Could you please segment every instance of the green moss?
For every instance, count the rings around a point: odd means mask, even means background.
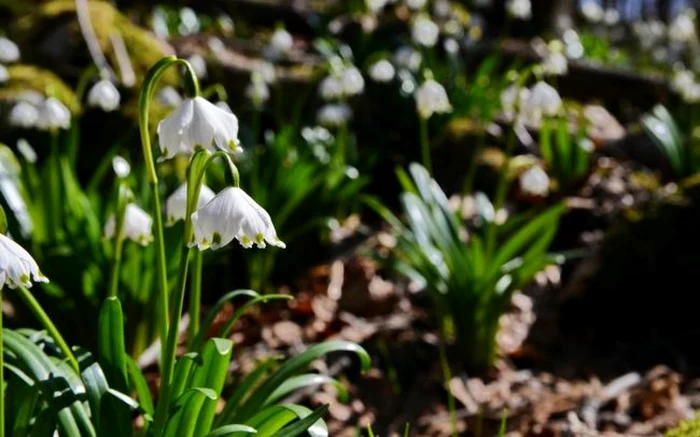
[[[57,76],[50,71],[34,66],[17,64],[7,67],[10,79],[0,89],[0,100],[10,100],[14,98],[23,91],[30,89],[38,92],[44,95],[50,95],[58,99],[67,106],[73,114],[79,114],[81,111],[81,105],[77,97],[71,88]]]
[[[675,428],[670,430],[666,432],[666,437],[700,437],[700,416],[696,416],[694,419],[682,422],[679,426]]]

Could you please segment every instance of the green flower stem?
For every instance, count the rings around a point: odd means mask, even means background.
[[[161,336],[161,356],[165,356],[165,352],[162,339],[167,337],[169,324],[167,270],[163,230],[162,207],[160,196],[158,180],[151,142],[149,126],[149,112],[150,104],[156,89],[156,84],[168,66],[180,64],[185,66],[187,71],[187,86],[189,95],[194,96],[199,95],[199,84],[190,64],[186,61],[179,59],[174,56],[170,56],[162,59],[149,70],[144,80],[139,97],[139,126],[142,146],[148,180],[151,187],[153,198],[153,212],[155,224],[155,238],[158,272],[157,272],[159,292],[159,309]]]
[[[41,306],[28,289],[22,286],[18,286],[17,288],[19,296],[32,312],[53,339],[71,366],[79,376],[81,373],[78,361],[72,352],[70,348],[49,317],[45,312]]]
[[[72,165],[75,165],[80,141],[79,117],[74,114],[69,133],[69,140],[67,150],[67,155]],[[87,90],[87,88],[93,78],[98,77],[99,71],[96,66],[92,64],[84,70],[79,79],[77,84],[75,93],[78,101],[82,102]]]
[[[499,175],[493,204],[494,210],[497,213],[504,206],[508,185],[508,171],[511,159],[511,156],[515,148],[516,142],[516,138],[514,129],[511,129],[508,136],[502,164],[499,170]],[[497,223],[494,220],[488,223],[486,232],[487,254],[491,254],[495,244]]]
[[[484,149],[486,137],[484,129],[480,129],[478,134],[476,146],[465,177],[462,192],[463,198],[471,194],[472,194],[478,166],[479,159],[483,149]]]
[[[189,312],[190,318],[188,336],[188,345],[190,350],[200,328],[201,304],[201,286],[203,266],[203,253],[198,250],[194,252],[193,261],[193,269],[191,277]]]
[[[118,287],[124,240],[124,228],[126,208],[131,196],[129,190],[123,182],[120,182],[117,196],[117,207],[115,211],[115,225],[114,248],[114,256],[112,262],[112,269],[110,277],[110,286],[108,296],[118,297]]]
[[[2,291],[4,290],[0,286],[0,437],[4,437],[5,436],[4,403],[5,394],[4,387],[4,355],[3,332],[3,315],[2,306],[3,302],[2,298],[3,294]]]
[[[61,192],[62,183],[61,185],[59,146],[59,132],[54,129],[50,132],[51,138],[51,155],[48,163],[49,167],[49,178],[51,182],[50,189],[51,198],[47,201],[50,209],[51,223],[48,224],[50,231],[51,240],[55,242],[61,238],[62,230],[62,213],[61,209],[63,204],[61,200],[62,197]]]
[[[432,169],[432,164],[430,152],[430,148],[428,128],[428,119],[424,117],[420,117],[420,136],[422,156],[423,165],[431,176],[433,172]]]

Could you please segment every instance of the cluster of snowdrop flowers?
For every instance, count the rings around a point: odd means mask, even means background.
[[[420,13],[422,14],[417,15],[412,24],[412,39],[417,44],[424,47],[434,47],[438,41],[439,35],[439,28],[437,24],[431,20],[427,14]]]
[[[333,145],[335,139],[332,133],[327,129],[321,126],[309,127],[307,126],[302,129],[301,133],[302,137],[309,146],[316,159],[323,164],[328,164],[331,160],[331,156],[328,149]]]
[[[563,105],[562,100],[558,92],[546,82],[540,81],[532,87],[524,100],[520,101],[520,113],[526,121],[532,124],[539,124],[543,117],[551,117],[557,115],[560,111]]]
[[[687,9],[675,17],[671,24],[669,25],[668,32],[669,39],[677,43],[688,43],[694,40],[696,36],[696,32],[694,18],[695,20],[695,12],[689,9]]]
[[[369,68],[369,75],[375,82],[384,83],[390,82],[394,79],[396,72],[394,67],[392,63],[385,59],[381,59],[372,64]]]
[[[319,93],[324,100],[329,101],[343,99],[358,95],[364,91],[365,83],[364,79],[360,71],[353,65],[344,65],[343,67],[335,69],[327,76],[323,79],[319,85]]]
[[[123,230],[123,234],[126,239],[131,240],[145,247],[153,241],[152,225],[153,221],[150,215],[142,209],[133,203],[129,203],[126,207],[124,211]],[[105,224],[104,231],[105,238],[111,239],[116,236],[116,219],[114,215],[111,215]]]
[[[95,83],[88,93],[87,100],[89,106],[101,108],[104,112],[111,112],[117,110],[120,105],[120,96],[119,92],[113,83],[108,79],[102,79],[96,83]]]
[[[524,20],[530,20],[532,16],[531,1],[529,0],[508,0],[507,7],[507,11],[510,16],[517,19]]]
[[[519,175],[519,181],[520,189],[528,195],[545,197],[549,192],[550,179],[546,172],[538,165],[533,165]]]
[[[338,127],[346,125],[352,117],[352,110],[346,103],[329,103],[320,108],[317,113],[317,122],[323,126],[330,127]]]
[[[29,129],[30,128],[37,128],[41,130],[69,129],[71,121],[71,114],[69,109],[58,99],[51,97],[45,99],[41,94],[31,91],[21,94],[16,97],[16,101],[9,113],[9,122],[12,126]]]
[[[30,288],[33,282],[50,282],[41,272],[36,262],[30,254],[22,247],[10,238],[4,235],[0,234],[0,291],[5,286],[12,288],[19,286]]]
[[[265,49],[265,53],[266,57],[276,60],[288,55],[293,46],[293,36],[282,26],[278,26],[273,33],[268,44]]]
[[[433,114],[440,113],[450,113],[453,109],[451,105],[445,88],[439,83],[432,79],[427,79],[418,89],[415,94],[415,99],[418,112],[422,119],[429,119]]]
[[[563,52],[564,50],[564,45],[561,41],[555,40],[548,45],[548,53],[542,63],[542,72],[547,75],[558,76],[565,75],[568,70],[568,61]]]

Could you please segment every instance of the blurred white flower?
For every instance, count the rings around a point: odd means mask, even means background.
[[[38,111],[37,127],[43,130],[60,129],[66,129],[70,128],[71,116],[70,110],[59,100],[50,96],[39,106]]]
[[[266,243],[283,248],[287,246],[277,237],[270,215],[246,193],[238,187],[228,187],[223,190],[202,208],[193,213],[191,217],[194,231],[193,240],[188,245],[197,246],[199,250],[211,249],[215,250],[228,244],[235,238],[244,248],[250,248],[254,244],[260,249],[266,247]]]
[[[23,90],[16,95],[15,100],[29,103],[35,106],[40,106],[44,101],[44,95],[37,91],[30,89],[26,89],[28,90]]]
[[[395,69],[393,65],[387,59],[383,59],[376,62],[370,66],[369,70],[369,74],[372,79],[377,82],[384,83],[389,82],[393,80],[395,76]]]
[[[536,196],[546,196],[549,191],[549,178],[546,172],[539,166],[537,165],[531,167],[522,173],[519,178],[520,189],[525,193]]]
[[[9,73],[7,69],[4,65],[0,64],[0,83],[2,83],[6,82],[9,78]]]
[[[182,103],[183,99],[176,89],[169,85],[166,85],[158,92],[157,97],[158,101],[161,105],[174,107],[179,105]]]
[[[190,64],[194,72],[198,79],[202,79],[206,78],[207,74],[207,67],[205,59],[200,55],[196,53],[189,56],[187,60]]]
[[[36,262],[30,254],[21,246],[7,236],[0,234],[0,289],[6,286],[10,288],[15,288],[21,286],[28,288],[32,287],[32,282],[50,282],[41,272]]]
[[[10,63],[18,61],[20,57],[20,53],[19,48],[14,42],[9,39],[4,37],[0,37],[0,63]]]
[[[426,4],[428,0],[406,0],[406,3],[409,8],[413,10],[419,10],[423,8]]]
[[[327,104],[321,107],[317,113],[317,120],[321,125],[329,127],[338,127],[346,124],[352,116],[352,110],[348,105],[340,103],[341,104]]]
[[[354,66],[350,66],[345,68],[342,74],[342,83],[343,91],[346,96],[352,96],[360,94],[363,92],[365,84],[364,79],[360,71]]]
[[[566,57],[563,53],[559,52],[550,52],[544,60],[542,64],[542,69],[545,74],[550,75],[558,76],[565,75],[568,70],[568,61]]]
[[[183,182],[168,198],[166,202],[166,226],[172,226],[178,221],[185,219],[187,204],[187,184]],[[197,205],[197,209],[200,209],[216,196],[215,194],[210,188],[205,185],[201,186]]]
[[[29,102],[19,101],[12,108],[9,115],[9,122],[12,126],[24,128],[31,128],[36,126],[39,118],[39,112],[37,108]]]
[[[34,149],[26,139],[20,138],[17,142],[17,147],[18,151],[22,156],[28,163],[32,164],[37,163],[38,157]]]
[[[131,171],[131,167],[127,160],[123,157],[119,155],[115,155],[112,160],[112,167],[115,174],[120,178],[124,178],[128,177]]]
[[[507,7],[508,14],[517,19],[524,20],[528,20],[532,18],[531,1],[529,0],[508,0]]]
[[[106,79],[102,79],[95,84],[89,91],[87,99],[90,106],[102,108],[101,109],[106,112],[110,112],[119,108],[120,102],[120,95],[118,90],[110,80]]]
[[[293,37],[284,27],[278,27],[272,34],[268,47],[266,48],[267,56],[273,58],[278,58],[287,55],[293,46]]]
[[[344,97],[344,88],[341,79],[332,74],[330,74],[323,79],[319,85],[319,94],[324,100],[329,101],[338,99]]]
[[[450,55],[454,55],[458,54],[459,50],[459,44],[457,40],[453,38],[446,38],[443,44],[443,47],[446,53]]]
[[[609,8],[605,11],[603,20],[605,24],[609,26],[613,26],[619,23],[620,19],[620,15],[617,9],[613,8]]]
[[[202,97],[186,98],[181,105],[168,117],[159,123],[157,130],[162,156],[158,159],[163,160],[171,158],[177,154],[189,155],[193,153],[198,146],[211,151],[219,149],[229,153],[234,153],[239,143],[238,136],[238,118],[233,114],[221,109]]]
[[[593,23],[597,23],[602,21],[604,17],[605,13],[603,8],[600,3],[596,0],[585,0],[581,6],[581,11],[583,16],[589,21]]]
[[[422,57],[421,53],[409,46],[400,46],[394,54],[394,61],[398,67],[406,69],[410,71],[415,72],[420,68],[422,61]]]
[[[500,98],[501,106],[505,117],[509,120],[513,120],[517,113],[517,109],[519,109],[525,101],[529,98],[530,90],[524,87],[520,87],[515,84],[513,84],[501,92]]]
[[[452,107],[449,101],[445,88],[439,83],[432,79],[428,79],[417,89],[415,96],[416,104],[418,112],[421,118],[426,119],[430,118],[434,113],[448,113],[452,111]]]
[[[210,50],[216,54],[223,52],[227,49],[224,43],[220,38],[213,36],[208,39],[207,44]]]
[[[521,111],[530,122],[534,123],[538,123],[542,116],[553,116],[558,114],[562,106],[562,100],[558,92],[552,87],[541,80],[531,89],[529,94],[525,100],[521,102]]]
[[[432,47],[436,45],[439,37],[439,28],[437,24],[430,19],[428,15],[424,14],[419,14],[415,19],[412,26],[412,37],[413,41],[422,46],[427,47]]]
[[[691,11],[684,11],[675,18],[668,28],[669,38],[674,41],[680,43],[686,43],[691,41],[695,36],[695,24],[693,19],[695,14]]]
[[[371,13],[376,14],[382,11],[387,4],[388,4],[388,0],[366,0],[365,3],[367,8]]]
[[[274,65],[268,62],[263,62],[260,67],[259,71],[262,77],[266,83],[271,84],[275,83],[277,79],[276,73]]]
[[[246,88],[245,92],[246,96],[253,104],[256,108],[260,108],[269,100],[270,94],[269,87],[260,73],[256,71],[251,74],[251,81]]]
[[[680,69],[675,71],[671,81],[671,87],[676,93],[683,94],[689,87],[693,85],[695,81],[694,74],[690,71],[686,69]]]
[[[123,227],[124,237],[146,247],[153,240],[152,227],[152,219],[149,214],[135,204],[131,203],[126,206]],[[104,228],[104,234],[106,238],[110,239],[115,237],[116,227],[115,217],[112,214],[107,221]]]

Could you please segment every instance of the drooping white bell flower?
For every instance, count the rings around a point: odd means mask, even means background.
[[[668,29],[669,38],[673,41],[680,43],[686,43],[691,41],[695,36],[695,24],[693,20],[694,13],[690,11],[685,11],[678,15],[672,22]]]
[[[269,62],[263,62],[258,69],[259,73],[267,84],[272,84],[276,82],[277,78],[277,74],[275,68],[273,64]]]
[[[428,79],[420,86],[416,92],[415,97],[418,112],[422,119],[429,119],[434,113],[448,113],[452,111],[452,107],[444,87],[433,79]]]
[[[50,282],[41,272],[36,262],[30,254],[21,246],[7,236],[0,234],[0,289],[5,286],[11,288],[15,288],[20,285],[30,289],[33,286],[32,282]]]
[[[17,150],[28,163],[33,164],[37,162],[38,158],[35,150],[27,140],[23,138],[19,138],[17,141]]]
[[[7,69],[4,65],[0,64],[0,83],[2,83],[6,82],[9,78],[9,73]]]
[[[360,94],[363,92],[365,84],[364,79],[360,71],[354,66],[350,66],[343,70],[341,81],[342,80],[343,91],[346,96],[352,96]]]
[[[37,123],[36,122],[38,128],[43,130],[62,129],[67,129],[70,127],[71,119],[71,114],[69,109],[59,100],[50,96],[38,108],[39,111]]]
[[[512,84],[501,93],[500,98],[501,105],[504,115],[508,120],[512,120],[515,118],[517,111],[523,103],[529,98],[530,90],[524,87],[520,87],[516,84]]]
[[[265,80],[259,72],[253,72],[251,75],[251,83],[246,88],[245,92],[246,96],[253,104],[257,108],[261,107],[270,99],[270,90]]]
[[[283,27],[278,27],[273,33],[271,37],[270,42],[266,50],[268,57],[277,58],[287,55],[293,47],[293,36]]]
[[[675,71],[670,84],[672,89],[677,93],[681,94],[693,84],[695,80],[692,72],[686,69],[680,69]]]
[[[18,46],[14,42],[9,39],[4,37],[0,37],[0,63],[12,63],[18,61],[20,57],[20,51]]]
[[[352,109],[346,104],[341,103],[337,104],[326,104],[319,109],[317,113],[317,120],[319,124],[328,127],[338,127],[347,124],[352,116]]]
[[[422,46],[427,47],[434,47],[438,41],[439,35],[439,28],[437,24],[430,19],[428,15],[424,14],[420,14],[415,19],[412,26],[412,37],[413,41]]]
[[[383,59],[376,62],[370,66],[369,70],[369,74],[372,79],[377,82],[384,83],[391,82],[394,78],[396,73],[393,64],[385,59]]]
[[[366,0],[365,3],[367,8],[371,13],[376,14],[382,11],[387,4],[388,4],[388,0]]]
[[[131,171],[131,167],[128,161],[123,157],[119,155],[115,155],[112,160],[112,167],[115,174],[120,178],[124,178],[128,177]]]
[[[106,112],[111,112],[119,108],[120,102],[120,95],[118,90],[110,80],[106,79],[102,79],[95,84],[89,91],[87,99],[90,106],[100,108]]]
[[[530,122],[538,123],[542,116],[552,116],[557,115],[562,106],[562,100],[558,92],[551,86],[544,82],[540,81],[531,89],[529,94],[525,100],[521,102],[521,111]]]
[[[458,41],[454,38],[449,37],[451,38],[446,38],[443,43],[443,47],[445,51],[448,55],[454,55],[458,54],[460,47]]]
[[[133,203],[129,203],[125,208],[124,227],[124,237],[146,247],[153,240],[152,227],[152,219],[148,213]],[[106,238],[110,239],[115,237],[116,227],[116,220],[112,214],[107,221],[104,228],[104,234]]]
[[[513,17],[517,19],[524,20],[528,20],[532,18],[531,0],[509,0],[507,4],[507,10],[509,14]]]
[[[23,101],[18,101],[12,108],[9,115],[9,122],[12,126],[24,128],[31,128],[37,125],[39,117],[39,112],[37,108],[30,103]]]
[[[320,82],[318,91],[320,96],[326,101],[334,100],[342,98],[344,95],[344,90],[342,80],[338,77],[333,74],[327,76]]]
[[[165,160],[171,158],[177,154],[191,155],[198,146],[211,151],[219,149],[229,153],[234,153],[239,143],[238,134],[239,127],[237,117],[233,114],[219,108],[215,105],[200,96],[193,98],[188,98],[165,119],[160,122],[157,129],[162,156],[159,160]]]
[[[613,26],[619,23],[620,19],[620,14],[618,10],[614,8],[608,8],[605,12],[603,20],[605,24],[609,26]]]
[[[409,8],[413,10],[419,10],[423,8],[426,4],[428,0],[406,0],[406,3]]]
[[[182,103],[183,99],[176,89],[169,85],[165,85],[157,94],[157,99],[160,104],[165,106],[176,107]]]
[[[400,46],[394,54],[394,61],[399,68],[404,68],[410,71],[415,72],[420,68],[422,61],[422,56],[420,52],[416,50],[409,46]]]
[[[605,12],[598,0],[585,0],[581,6],[581,10],[582,14],[589,22],[596,23],[600,22],[604,19]]]
[[[184,220],[186,215],[187,201],[187,184],[183,182],[168,198],[166,202],[166,226],[173,226],[177,221]],[[198,200],[197,209],[200,209],[215,197],[215,193],[210,188],[202,184]]]
[[[198,79],[202,79],[206,78],[207,74],[207,67],[205,59],[200,55],[195,53],[188,57],[187,60],[190,64],[194,72]]]
[[[204,206],[192,214],[191,218],[193,225],[193,241],[189,242],[190,247],[197,246],[200,251],[209,248],[215,250],[228,244],[235,238],[244,248],[250,248],[254,244],[259,248],[264,248],[268,244],[282,248],[287,247],[277,236],[273,223],[269,214],[246,193],[240,187],[228,187],[223,190]]]
[[[545,196],[548,194],[550,181],[546,172],[538,165],[534,165],[522,173],[519,177],[519,184],[522,191],[530,195],[539,196]]]
[[[568,61],[566,57],[563,53],[559,52],[552,52],[545,58],[542,64],[542,69],[545,74],[549,75],[558,76],[565,75],[568,70]]]

